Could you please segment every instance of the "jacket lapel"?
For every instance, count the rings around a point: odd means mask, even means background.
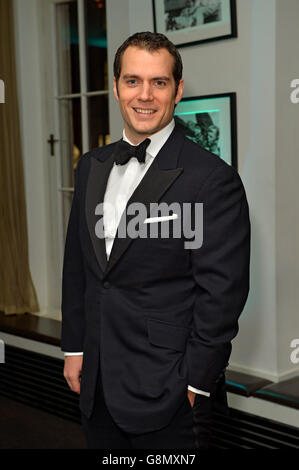
[[[105,154],[103,159],[91,157],[90,169],[87,184],[85,206],[85,211],[86,219],[93,247],[99,264],[103,272],[104,272],[107,266],[107,261],[105,239],[97,236],[95,231],[96,223],[98,222],[99,218],[95,211],[98,204],[103,202],[107,183],[110,172],[114,162],[113,158],[113,154],[109,153],[108,158],[106,154]]]
[[[121,217],[120,224],[125,216],[127,225],[135,215],[127,215],[127,207],[131,204],[137,202],[144,205],[147,211],[147,217],[150,217],[150,203],[158,203],[162,196],[182,172],[184,168],[177,168],[178,158],[180,154],[184,139],[184,135],[175,128],[171,135],[158,154],[143,178],[131,196]],[[106,254],[105,239],[96,237],[95,225],[99,217],[95,215],[95,207],[104,200],[104,196],[108,179],[114,160],[113,150],[108,156],[106,154],[97,158],[91,158],[91,164],[87,188],[86,203],[86,216],[89,230],[98,262],[105,276],[110,272],[133,241],[126,233],[126,238],[120,238],[116,235],[108,262]]]

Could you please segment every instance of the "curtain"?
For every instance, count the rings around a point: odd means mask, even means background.
[[[6,314],[19,314],[39,311],[38,300],[29,269],[28,244],[26,210],[24,180],[17,93],[15,57],[13,8],[13,0],[0,0],[0,78],[5,82],[5,104],[0,104],[0,310]]]

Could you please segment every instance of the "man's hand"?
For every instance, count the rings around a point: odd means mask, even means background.
[[[191,406],[193,409],[194,402],[196,394],[196,393],[190,390],[188,390],[188,398]]]
[[[71,390],[76,393],[80,395],[80,385],[82,366],[83,359],[83,355],[77,355],[73,356],[66,356],[65,358],[64,369],[63,374]]]

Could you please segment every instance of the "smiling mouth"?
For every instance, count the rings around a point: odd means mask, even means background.
[[[156,110],[150,109],[134,108],[133,109],[136,113],[145,115],[146,113],[146,115],[153,114],[157,111]]]

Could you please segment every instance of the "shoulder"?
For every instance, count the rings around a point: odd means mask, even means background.
[[[184,135],[183,140],[184,143],[182,151],[182,162],[184,166],[203,169],[204,168],[212,170],[218,168],[226,166],[229,167],[227,163],[218,156],[207,150]]]
[[[206,184],[215,180],[222,179],[229,180],[240,179],[237,170],[223,160],[223,159],[207,150],[184,135],[183,140],[183,145],[179,165],[184,168],[184,172],[188,174],[192,180],[196,179],[198,183]]]
[[[92,149],[84,154],[82,156],[79,161],[80,165],[86,165],[86,162],[90,161],[91,157],[99,160],[103,160],[111,155],[117,142],[113,142],[113,143],[100,147],[99,147]]]
[[[112,155],[114,148],[117,143],[118,142],[114,142],[105,146],[99,147],[92,149],[84,154],[83,154],[79,160],[77,167],[76,172],[80,173],[84,173],[84,172],[89,170],[91,159],[95,159],[99,161],[103,161],[111,155]]]

